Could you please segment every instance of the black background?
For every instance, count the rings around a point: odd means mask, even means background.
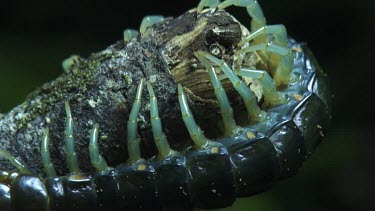
[[[318,150],[305,164],[297,176],[279,183],[270,191],[241,201],[228,210],[326,210],[369,210],[374,209],[375,185],[375,140],[373,135],[374,121],[374,82],[375,70],[374,66],[375,54],[375,14],[373,1],[325,0],[259,0],[269,24],[285,23],[290,36],[300,41],[307,42],[331,80],[334,104],[334,110],[332,126],[323,143]],[[122,31],[126,28],[138,28],[143,17],[147,15],[160,14],[166,16],[176,16],[197,5],[199,1],[158,1],[154,0],[120,1],[71,0],[59,1],[38,0],[34,1],[0,1],[0,112],[5,113],[23,101],[27,94],[44,83],[57,77],[62,72],[61,61],[73,53],[86,57],[92,52],[99,51],[118,40],[122,39]],[[242,22],[251,21],[243,10],[234,10]]]

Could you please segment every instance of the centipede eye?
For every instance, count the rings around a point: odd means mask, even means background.
[[[215,43],[213,44],[211,44],[209,48],[210,49],[210,53],[215,56],[218,56],[219,57],[225,54],[226,52],[226,51],[225,47],[220,45],[221,44]]]

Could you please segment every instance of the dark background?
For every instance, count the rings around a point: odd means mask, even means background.
[[[330,78],[334,95],[334,114],[331,128],[320,148],[306,161],[304,166],[296,176],[278,184],[271,190],[253,197],[241,200],[228,210],[375,210],[375,141],[372,135],[374,124],[374,87],[375,33],[374,29],[375,23],[374,1],[366,0],[359,1],[339,0],[259,0],[263,8],[269,24],[283,23],[287,27],[289,34],[297,40],[307,42]],[[44,83],[57,77],[62,72],[61,61],[73,53],[86,57],[92,52],[99,51],[118,40],[122,39],[122,31],[126,28],[138,28],[144,15],[161,14],[165,16],[176,16],[197,5],[199,1],[157,1],[153,0],[121,1],[68,0],[62,1],[50,1],[44,0],[18,1],[0,1],[0,112],[5,113],[15,106],[21,103],[28,93]],[[244,10],[239,10],[239,19],[247,21],[251,20],[245,16]]]

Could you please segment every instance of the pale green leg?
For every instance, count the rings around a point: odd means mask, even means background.
[[[258,79],[260,82],[262,86],[264,99],[264,104],[267,105],[276,105],[281,104],[285,102],[285,97],[276,90],[276,86],[274,81],[268,73],[268,72],[261,70],[257,70],[241,69],[238,73],[238,75],[246,77]]]
[[[247,47],[243,49],[237,50],[235,53],[236,55],[243,54],[256,51],[263,50],[280,55],[281,56],[281,60],[279,64],[278,65],[273,77],[276,84],[276,86],[289,84],[289,83],[291,79],[291,73],[293,68],[294,62],[294,60],[291,48],[276,45],[271,43],[266,43],[268,44],[260,44]]]
[[[188,104],[185,94],[181,85],[182,84],[178,84],[178,98],[183,120],[188,130],[191,137],[197,148],[203,148],[208,144],[209,140],[204,136],[203,132],[198,126],[195,121],[191,111]]]
[[[197,8],[198,12],[201,12],[204,8],[208,7],[211,8],[215,8],[220,4],[220,0],[201,0]]]
[[[44,133],[41,144],[41,155],[45,173],[46,173],[47,177],[53,178],[57,176],[56,173],[54,165],[51,161],[49,147],[49,129],[47,128],[45,128]]]
[[[264,16],[263,12],[259,4],[256,0],[227,0],[223,2],[218,6],[219,9],[223,9],[232,5],[240,7],[245,7],[247,11],[247,13],[251,16],[252,20],[251,25],[251,31],[254,32],[263,27],[266,25],[266,20]]]
[[[255,96],[251,91],[238,77],[225,62],[213,56],[206,52],[201,51],[197,52],[200,54],[220,67],[220,68],[229,79],[232,83],[235,89],[236,89],[243,99],[249,115],[250,119],[255,122],[259,122],[264,120],[265,118],[265,112],[260,109],[257,103],[256,97]]]
[[[74,123],[72,117],[71,110],[68,102],[65,102],[65,106],[67,118],[66,119],[65,139],[67,157],[67,161],[70,174],[71,173],[77,173],[81,170],[79,168],[77,155],[75,151],[74,144],[73,129],[74,131]]]
[[[95,124],[90,134],[89,150],[89,154],[91,162],[91,163],[98,172],[103,171],[108,169],[108,166],[104,158],[99,154],[98,139],[98,133],[99,125],[97,124]]]
[[[253,40],[262,35],[273,35],[274,37],[273,43],[274,43],[277,45],[283,46],[287,46],[287,33],[286,29],[284,25],[268,25],[263,27],[262,27],[245,38],[238,43],[237,46],[240,47],[252,40]]]
[[[143,18],[140,28],[140,30],[139,30],[142,35],[146,30],[149,27],[157,23],[162,22],[165,18],[162,16],[147,16]]]
[[[158,109],[157,100],[151,84],[150,81],[147,81],[147,87],[150,97],[150,112],[151,120],[153,135],[155,142],[157,148],[162,159],[167,157],[174,153],[172,149],[171,149],[169,145],[166,137],[162,130],[162,126],[158,111]]]
[[[197,58],[201,61],[204,66],[208,69],[212,85],[213,85],[215,91],[215,95],[219,104],[222,117],[224,126],[224,135],[227,136],[231,136],[235,135],[235,130],[238,128],[234,119],[232,106],[231,107],[228,99],[224,89],[216,73],[214,68],[202,55],[198,53],[194,53]]]
[[[71,68],[72,70],[73,65],[79,62],[79,58],[81,58],[77,55],[73,55],[63,61],[62,64],[62,65],[64,72],[70,72]]]
[[[21,162],[11,155],[8,151],[2,150],[0,148],[0,155],[4,157],[11,162],[11,164],[15,166],[22,174],[31,174],[31,172],[26,166],[26,165]]]
[[[127,140],[129,159],[128,163],[133,164],[142,159],[140,153],[139,138],[138,140],[137,133],[137,129],[138,125],[137,120],[140,108],[141,108],[141,98],[143,90],[144,83],[144,79],[141,79],[140,83],[138,84],[136,96],[135,100],[134,100],[127,125]]]
[[[130,41],[138,35],[140,33],[136,30],[132,29],[126,29],[125,31],[124,29],[123,36],[124,42],[126,43]]]

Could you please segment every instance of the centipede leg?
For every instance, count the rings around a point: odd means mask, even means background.
[[[282,46],[287,46],[287,39],[288,41],[287,32],[285,26],[280,24],[281,25],[268,25],[260,28],[256,31],[252,33],[248,36],[242,39],[237,45],[238,48],[242,47],[244,44],[249,42],[255,39],[260,36],[265,35],[273,35],[273,37],[274,37],[272,41],[277,45]]]
[[[124,42],[127,43],[137,36],[140,33],[136,30],[132,29],[126,29],[125,31],[124,29],[123,36]]]
[[[232,168],[227,149],[222,144],[208,140],[196,124],[187,102],[185,94],[181,85],[178,85],[179,102],[183,119],[192,139],[195,143],[195,147],[190,148],[185,154],[186,158],[186,165],[191,176],[189,183],[189,191],[191,195],[194,206],[200,208],[206,209],[221,208],[229,206],[235,201],[235,193]]]
[[[150,97],[150,113],[152,129],[155,143],[159,152],[158,161],[153,166],[157,172],[156,181],[159,198],[163,210],[170,211],[179,210],[186,211],[192,209],[191,201],[188,195],[188,173],[186,170],[186,158],[181,154],[171,149],[164,133],[163,132],[157,104],[157,100],[150,81],[147,82],[147,87]]]
[[[138,126],[137,121],[138,115],[141,105],[141,98],[143,90],[144,83],[144,79],[142,79],[139,83],[137,88],[136,97],[133,103],[132,107],[127,124],[127,142],[129,158],[128,162],[131,164],[135,163],[141,159],[139,143],[139,141],[137,137],[137,130]]]
[[[45,172],[48,178],[49,177],[56,177],[56,173],[55,168],[52,162],[51,161],[49,147],[49,130],[47,127],[44,131],[44,133],[41,144],[41,155]]]
[[[166,158],[171,155],[177,153],[171,149],[169,145],[165,135],[162,130],[161,120],[160,119],[157,104],[157,100],[155,94],[151,85],[150,81],[147,82],[147,87],[150,97],[150,112],[152,129],[154,140],[156,145],[159,152],[159,154],[162,159]]]
[[[244,69],[245,68],[241,69],[237,72],[237,75],[250,78],[257,79],[259,80],[261,85],[262,85],[262,91],[264,98],[264,105],[267,106],[274,106],[280,104],[282,104],[286,102],[286,98],[281,93],[276,90],[276,85],[274,81],[268,73],[268,72],[261,70],[256,70]]]
[[[234,132],[235,139],[231,138],[225,138],[218,140],[221,143],[227,148],[230,158],[232,166],[232,172],[234,176],[234,181],[237,197],[244,197],[252,195],[266,189],[274,183],[279,176],[280,172],[280,167],[277,153],[271,141],[265,136],[249,128],[243,128],[236,126],[238,128]],[[213,67],[208,62],[202,53],[196,53],[197,58],[203,63],[206,68],[209,68],[209,73],[211,77],[211,81],[215,89],[215,93],[220,106],[222,100],[228,101],[224,90],[222,89],[220,81],[216,75]],[[227,101],[228,105],[224,102],[224,107],[230,107]],[[227,77],[232,76],[230,73]],[[221,109],[223,113],[225,111]],[[224,114],[222,114],[224,119]]]
[[[264,27],[266,24],[266,20],[262,10],[259,4],[256,0],[227,0],[223,2],[218,6],[219,9],[223,9],[232,5],[240,7],[245,7],[248,13],[252,19],[251,24],[251,28],[252,32],[254,32],[260,28]]]
[[[63,61],[62,64],[63,69],[65,72],[69,72],[75,64],[79,62],[80,61],[80,57],[77,55],[73,55]]]
[[[206,7],[213,8],[217,7],[220,3],[220,0],[201,0],[198,6],[197,7],[198,12],[200,12]]]
[[[65,140],[66,147],[67,161],[70,174],[71,173],[77,173],[80,171],[78,163],[78,159],[74,146],[74,136],[73,138],[74,130],[74,124],[71,112],[70,106],[68,102],[65,102],[66,118]]]
[[[203,132],[196,123],[193,116],[191,111],[188,105],[188,103],[182,87],[181,84],[178,84],[178,98],[183,120],[188,130],[191,137],[197,148],[201,148],[205,146],[208,142],[209,140],[204,136]]]
[[[235,133],[235,131],[238,127],[234,119],[232,106],[231,108],[228,98],[216,73],[215,72],[214,67],[212,67],[202,54],[196,53],[195,54],[195,55],[209,71],[210,79],[215,91],[216,98],[219,104],[223,121],[224,129],[224,135],[227,136],[233,136]]]
[[[242,40],[237,45],[238,48],[241,48],[244,44],[249,42],[255,39],[260,36],[265,35],[272,35],[274,39],[270,40],[268,38],[266,42],[272,42],[273,45],[277,46],[281,46],[287,48],[288,42],[288,37],[285,26],[280,24],[281,25],[269,25],[262,27]],[[275,83],[278,85],[284,84],[285,85],[289,84],[290,80],[290,74],[293,67],[293,57],[289,50],[288,55],[280,55],[280,50],[276,52],[272,52],[270,61],[272,66],[273,65],[277,66],[274,75]],[[239,53],[247,51],[245,50],[239,50]],[[281,60],[280,57],[281,56]]]
[[[243,99],[251,121],[255,122],[259,122],[264,121],[266,115],[264,111],[261,110],[257,103],[256,97],[255,96],[251,91],[238,77],[230,68],[225,62],[217,58],[206,52],[201,51],[197,53],[200,54],[220,67],[220,68],[229,79],[232,83],[234,87],[241,96]]]
[[[268,44],[259,44],[250,46],[236,51],[236,55],[251,52],[262,50],[264,50],[268,52],[277,54],[281,56],[281,59],[273,76],[273,78],[276,84],[276,86],[289,84],[289,83],[291,79],[291,73],[293,68],[294,62],[293,54],[291,49],[287,47],[279,46],[276,45],[271,43],[266,43]]]
[[[99,125],[97,124],[96,123],[91,131],[90,135],[89,152],[91,164],[95,167],[98,172],[107,170],[109,168],[106,161],[105,160],[99,153],[98,142],[98,133]]]
[[[3,150],[0,149],[0,156],[2,156],[4,157],[11,162],[11,164],[17,168],[22,174],[30,174],[31,172],[27,167],[27,166],[13,156],[7,151]]]
[[[145,17],[144,17],[140,26],[139,32],[142,34],[146,31],[147,28],[151,26],[164,20],[164,17],[162,16],[147,16]]]

